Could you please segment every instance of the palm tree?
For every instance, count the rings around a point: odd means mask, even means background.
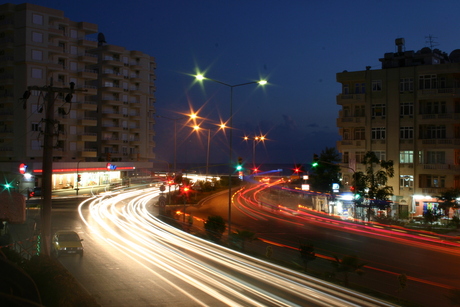
[[[385,161],[378,158],[374,152],[368,151],[363,158],[362,164],[365,165],[365,172],[357,172],[353,175],[354,179],[354,185],[356,190],[356,194],[360,195],[362,198],[366,199],[369,206],[368,214],[370,219],[370,209],[373,207],[378,207],[381,209],[388,207],[390,203],[388,200],[393,194],[393,188],[387,185],[388,179],[394,177],[394,169],[392,160]]]
[[[361,269],[366,265],[364,263],[360,263],[359,259],[357,256],[353,255],[354,256],[344,256],[341,260],[336,256],[334,256],[335,260],[336,261],[332,263],[335,268],[336,272],[342,272],[344,276],[344,285],[348,287],[349,281],[349,274],[351,273],[355,273],[361,276],[365,272]]]

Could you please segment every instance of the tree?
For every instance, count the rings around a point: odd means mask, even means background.
[[[349,281],[349,275],[350,273],[354,273],[360,276],[364,274],[364,272],[362,269],[365,265],[364,263],[360,263],[360,262],[357,256],[353,255],[354,256],[344,256],[341,260],[336,256],[334,256],[335,260],[332,265],[335,267],[336,272],[338,272],[343,273],[344,279],[344,285],[348,287]]]
[[[337,163],[341,162],[340,156],[338,152],[335,148],[331,147],[332,148],[326,147],[319,156],[318,160],[318,165],[312,166],[309,177],[309,180],[312,190],[324,192],[331,192],[332,183],[339,183],[340,166]]]
[[[299,248],[300,254],[304,264],[304,270],[307,271],[308,263],[309,262],[316,259],[316,255],[314,250],[314,246],[312,244],[306,243],[301,243]]]
[[[226,228],[226,224],[224,219],[220,216],[209,216],[204,224],[205,230],[208,236],[212,241],[216,241],[216,242],[220,241],[223,234]]]
[[[459,203],[458,205],[457,200],[460,196],[460,189],[451,188],[443,192],[442,192],[440,196],[436,196],[436,197],[439,201],[439,205],[440,209],[444,210],[444,215],[448,217],[450,209],[458,209],[459,207]],[[458,216],[458,210],[455,210],[456,215]]]
[[[241,244],[241,250],[243,250],[244,252],[246,242],[251,242],[258,239],[255,233],[250,231],[244,230],[235,230],[237,231],[232,234],[233,239],[240,242]]]
[[[387,185],[388,179],[394,177],[394,169],[392,160],[380,160],[373,151],[369,151],[364,155],[362,163],[365,167],[365,172],[357,172],[353,174],[355,193],[369,205],[369,209],[373,207],[378,207],[381,211],[390,205],[389,199],[393,194],[393,188]],[[369,210],[369,217],[371,210]]]

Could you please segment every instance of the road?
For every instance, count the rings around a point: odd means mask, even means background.
[[[271,210],[259,205],[258,201],[253,198],[254,194],[259,192],[259,188],[252,191],[242,193],[233,198],[236,204],[232,212],[232,224],[234,228],[253,231],[266,245],[270,244],[280,260],[292,259],[290,261],[301,263],[300,254],[297,249],[302,241],[313,244],[319,258],[309,264],[311,271],[324,273],[333,271],[330,264],[335,254],[340,258],[349,255],[357,255],[362,262],[366,264],[363,276],[351,276],[352,283],[415,302],[421,306],[449,306],[453,303],[446,297],[451,289],[460,287],[460,269],[458,265],[460,256],[460,242],[448,242],[429,236],[406,233],[399,229],[393,230],[363,226],[342,222],[320,214],[313,214],[309,211]],[[223,195],[216,197],[198,209],[187,209],[196,218],[205,219],[210,215],[227,216],[228,196]],[[403,273],[408,276],[407,288],[398,293],[399,286],[398,276]],[[263,251],[258,243],[253,245],[255,250]]]
[[[84,240],[85,254],[82,258],[76,255],[58,258],[61,262],[96,298],[103,306],[301,306],[386,306],[385,303],[349,290],[227,249],[166,225],[155,218],[154,198],[159,194],[153,189],[148,189],[138,192],[128,192],[120,194],[91,198],[80,204],[78,212],[66,203],[53,203],[53,230],[62,229],[72,229],[78,231]]]

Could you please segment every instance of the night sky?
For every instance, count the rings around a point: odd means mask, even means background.
[[[373,69],[381,69],[379,59],[387,52],[396,52],[395,38],[405,37],[406,50],[418,50],[429,45],[427,37],[431,35],[437,48],[448,53],[460,47],[458,19],[460,1],[392,1],[283,1],[266,0],[226,1],[209,0],[201,1],[170,0],[164,1],[86,1],[70,1],[52,0],[28,2],[61,10],[73,21],[84,21],[97,24],[109,44],[122,46],[129,50],[138,50],[155,57],[157,62],[156,107],[157,115],[176,119],[194,110],[201,117],[202,127],[215,130],[214,124],[228,119],[230,111],[230,88],[211,81],[196,82],[193,75],[199,72],[210,78],[232,85],[265,79],[269,82],[264,87],[252,84],[233,88],[233,157],[241,156],[246,161],[252,160],[253,142],[243,142],[242,136],[266,135],[267,141],[256,145],[256,162],[261,163],[309,163],[314,153],[319,153],[326,147],[334,147],[339,138],[336,120],[340,108],[336,104],[336,97],[342,89],[335,79],[337,72],[363,70],[369,65]],[[177,162],[206,162],[207,132],[201,132],[200,137],[182,121],[177,121]],[[173,161],[174,121],[156,117],[156,155],[159,160]],[[228,142],[222,132],[215,132],[211,137],[210,163],[228,162]],[[9,1],[18,5],[24,1]]]

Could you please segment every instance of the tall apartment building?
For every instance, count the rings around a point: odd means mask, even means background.
[[[420,216],[428,208],[437,207],[437,196],[448,188],[460,188],[460,49],[452,51],[449,55],[437,49],[424,48],[419,51],[405,51],[404,39],[400,38],[396,41],[395,52],[387,53],[380,60],[382,68],[374,71],[368,67],[362,71],[349,72],[345,71],[337,74],[337,81],[342,84],[342,93],[337,96],[337,104],[341,106],[337,123],[342,140],[337,142],[337,147],[343,158],[344,183],[351,185],[352,171],[363,171],[362,158],[367,151],[374,151],[382,160],[394,160],[395,176],[388,182],[394,189],[394,211],[403,216],[408,213],[414,216]]]
[[[53,148],[54,173],[53,188],[75,186],[76,171],[83,175],[81,184],[106,184],[128,173],[106,174],[107,170],[135,170],[151,168],[154,155],[155,71],[156,65],[153,57],[138,51],[129,51],[122,47],[107,44],[103,35],[98,33],[98,26],[92,23],[70,21],[62,11],[26,3],[18,5],[4,3],[0,8],[0,163],[8,178],[18,181],[20,189],[39,184],[43,149],[44,130],[49,99],[45,86],[68,89],[71,83],[75,83],[75,92],[71,99],[64,93],[56,93],[54,99],[54,125]],[[19,174],[19,164],[23,167],[20,173],[29,172],[36,176],[30,185]],[[28,99],[23,99],[27,89],[31,89]]]

